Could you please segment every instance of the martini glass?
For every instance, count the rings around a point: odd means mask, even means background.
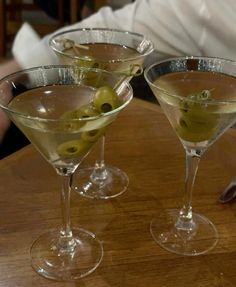
[[[213,223],[203,215],[192,212],[192,193],[199,162],[201,157],[204,153],[236,120],[236,63],[229,60],[215,58],[199,57],[183,57],[179,58],[167,59],[166,61],[155,63],[145,70],[144,76],[162,108],[169,121],[184,147],[186,154],[186,168],[185,187],[183,199],[183,205],[180,210],[176,209],[165,210],[152,220],[150,228],[152,236],[159,245],[172,252],[185,255],[197,255],[202,254],[210,250],[216,245],[218,238],[218,233]]]
[[[153,51],[153,44],[142,35],[135,33],[119,30],[100,28],[86,29],[79,29],[69,30],[56,34],[50,39],[49,43],[51,47],[59,57],[61,63],[72,64],[77,66],[96,67],[118,73],[123,76],[123,81],[128,81],[134,76],[142,73],[142,65],[145,57]],[[129,183],[129,179],[126,173],[117,167],[105,164],[104,154],[105,138],[105,134],[99,142],[100,146],[100,152],[99,157],[96,161],[94,166],[82,169],[77,172],[74,178],[74,185],[75,191],[84,196],[91,198],[106,199],[113,198],[125,192]],[[80,180],[76,181],[78,175]]]
[[[82,228],[72,228],[70,222],[70,196],[72,177],[75,171],[83,159],[89,152],[93,145],[103,133],[106,127],[115,119],[118,114],[132,99],[132,87],[126,83],[120,84],[120,77],[112,73],[96,69],[81,69],[68,66],[48,66],[24,70],[6,77],[0,81],[0,106],[10,118],[28,138],[46,160],[52,165],[62,182],[61,195],[62,217],[62,224],[60,229],[50,230],[39,237],[33,244],[31,248],[31,262],[34,269],[41,275],[48,278],[63,281],[76,280],[89,274],[96,269],[102,259],[103,249],[101,242],[93,233]],[[113,110],[107,113],[100,113],[97,101],[102,105],[104,97],[99,98],[104,88],[108,87],[113,99],[117,104]],[[18,89],[19,86],[24,86],[24,91]]]

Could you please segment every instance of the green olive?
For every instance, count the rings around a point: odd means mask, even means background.
[[[214,114],[209,113],[198,110],[199,111],[190,111],[186,112],[180,117],[176,130],[180,137],[185,140],[194,142],[198,142],[206,140],[209,140],[212,136],[215,130],[215,126],[217,125],[217,116]]]
[[[95,66],[96,62],[94,57],[85,55],[82,55],[82,56],[74,61],[75,66],[80,67],[78,68],[82,67],[87,68],[91,68]]]
[[[200,142],[209,140],[212,136],[213,131],[206,131],[198,132],[191,130],[187,128],[182,125],[177,125],[176,127],[176,131],[180,138],[183,140],[191,142]]]
[[[97,141],[99,137],[100,138],[104,133],[105,129],[103,128],[99,129],[97,129],[89,131],[84,132],[81,134],[81,138],[85,141],[90,142],[92,143]]]
[[[204,90],[200,92],[188,95],[182,103],[180,103],[180,109],[181,115],[179,119],[178,125],[176,126],[176,130],[180,137],[185,140],[194,142],[198,142],[208,140],[212,137],[216,127],[218,123],[218,112],[217,114],[218,107],[212,104],[208,104],[207,101],[211,101],[211,90]]]
[[[97,74],[95,74],[95,72],[90,69],[93,68],[97,65],[97,64],[95,60],[96,59],[90,56],[82,55],[81,56],[79,59],[74,60],[74,75],[77,80],[81,83],[85,85],[95,86],[94,85],[93,83],[96,82]],[[80,69],[83,68],[85,69]]]
[[[74,60],[74,74],[76,78],[80,83],[85,85],[94,87],[96,88],[100,86],[104,81],[104,77],[102,73],[100,73],[96,70],[90,69],[93,68],[97,68],[102,69],[99,62],[95,61],[95,58],[94,58],[90,56],[82,56],[82,58]]]
[[[120,104],[119,99],[116,93],[111,87],[108,86],[99,87],[93,99],[93,104],[96,109],[101,113],[105,113],[117,108]]]
[[[76,109],[76,118],[85,118],[98,116],[99,114],[93,106],[92,104],[87,104],[80,107],[81,108]]]
[[[68,121],[63,122],[63,128],[67,130],[76,130],[82,127],[86,122],[87,121],[70,121],[69,120],[74,119],[84,118],[93,117],[99,115],[99,114],[91,104],[87,104],[85,105],[80,107],[80,108],[68,111],[62,114],[61,119],[63,119],[68,120]]]
[[[211,130],[216,126],[217,122],[217,114],[216,114],[201,110],[189,110],[183,114],[182,115],[180,119],[180,121],[184,121],[190,130],[191,129],[201,132],[202,131],[206,131]]]
[[[89,142],[85,142],[82,140],[71,140],[73,141],[68,141],[63,143],[58,146],[57,151],[60,156],[65,158],[73,158],[84,155],[84,154],[88,152],[91,147],[91,145]]]

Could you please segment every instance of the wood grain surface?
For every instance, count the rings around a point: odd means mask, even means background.
[[[163,208],[180,207],[182,202],[184,174],[184,150],[158,105],[134,99],[127,109],[120,114],[107,133],[106,154],[106,162],[127,171],[130,181],[129,188],[124,194],[112,200],[93,200],[84,198],[73,192],[71,202],[72,226],[81,226],[95,233],[103,241],[105,253],[101,265],[90,275],[77,282],[58,282],[45,279],[34,272],[30,265],[29,249],[32,243],[39,235],[51,228],[60,226],[60,188],[58,179],[54,170],[38,153],[31,145],[0,161],[0,287],[52,286],[113,287],[158,287],[185,287],[236,286],[236,203],[220,204],[217,200],[219,195],[234,175],[236,168],[236,134],[233,129],[228,132],[207,151],[200,164],[194,192],[193,205],[194,211],[203,214],[213,221],[218,230],[220,238],[216,247],[204,256],[186,257],[170,253],[158,246],[152,238],[149,229],[151,218]],[[80,168],[93,164],[97,154],[96,146]]]

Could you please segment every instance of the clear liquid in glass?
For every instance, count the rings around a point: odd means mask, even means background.
[[[176,133],[186,147],[203,150],[215,141],[228,127],[235,122],[236,104],[228,101],[236,101],[235,89],[236,83],[236,78],[228,75],[211,72],[189,71],[171,73],[161,76],[153,83],[159,88],[152,90],[159,101]],[[223,103],[224,98],[227,98],[227,102]]]
[[[47,160],[56,167],[75,167],[88,152],[92,146],[102,134],[99,133],[113,120],[114,116],[108,116],[105,118],[99,118],[92,120],[80,120],[63,119],[63,115],[69,111],[79,110],[83,106],[87,105],[91,102],[95,92],[94,88],[86,86],[68,85],[52,85],[29,90],[19,95],[10,102],[9,107],[17,112],[24,114],[26,117],[11,114],[12,119]],[[27,116],[38,117],[35,120],[27,119]],[[52,121],[61,118],[61,121]]]

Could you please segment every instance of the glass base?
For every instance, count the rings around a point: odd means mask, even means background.
[[[60,281],[74,281],[83,277],[93,272],[97,268],[101,261],[103,256],[103,248],[102,243],[98,240],[94,234],[83,229],[73,229],[73,243],[69,251],[58,247],[59,231],[55,230],[50,231],[40,236],[33,244],[31,248],[31,263],[34,270],[43,277]]]
[[[203,216],[195,213],[193,213],[193,222],[194,227],[191,231],[184,229],[176,228],[176,224],[178,220],[180,210],[174,209],[172,210],[167,210],[163,212],[157,217],[154,218],[151,223],[150,228],[151,233],[154,239],[160,246],[169,251],[175,253],[183,255],[192,256],[203,254],[209,251],[217,244],[218,238],[218,233],[213,223]]]
[[[100,199],[108,199],[116,197],[120,195],[125,192],[127,188],[129,183],[129,179],[125,172],[124,172],[118,168],[110,166],[106,166],[106,175],[105,179],[97,180],[92,180],[92,174],[94,170],[94,167],[87,168],[78,170],[73,178],[74,182],[73,187],[75,191],[81,195],[89,198]],[[83,183],[80,185],[78,184]]]

